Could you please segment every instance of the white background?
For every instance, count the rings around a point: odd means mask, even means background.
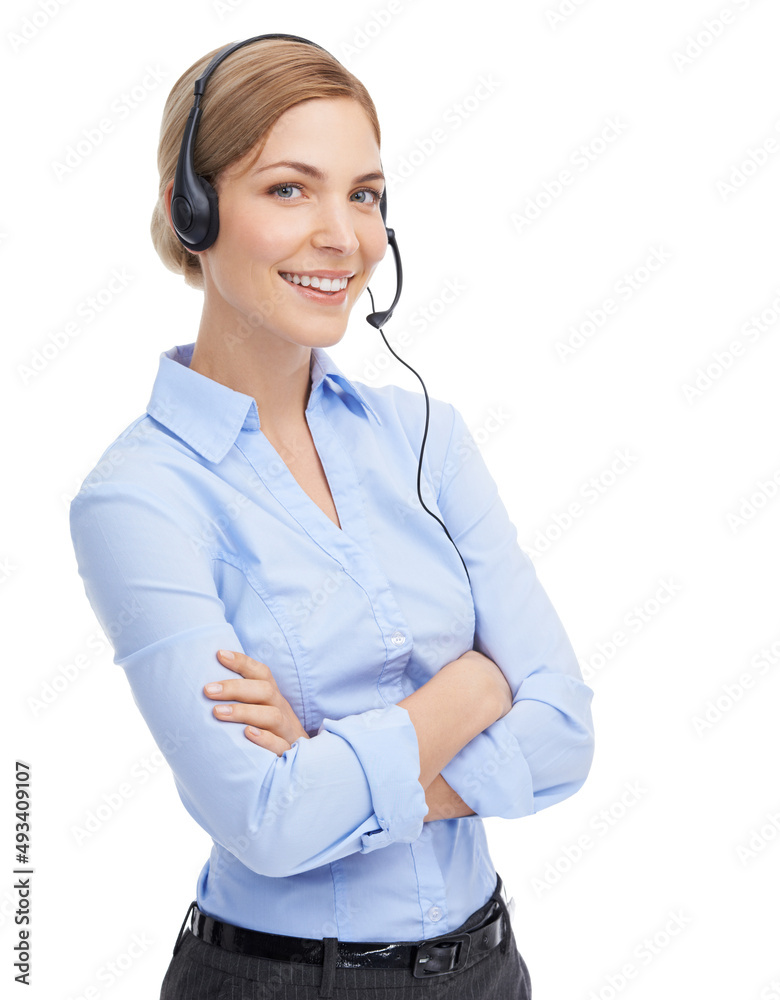
[[[778,441],[780,165],[780,9],[769,1],[683,0],[480,3],[465,11],[435,0],[274,4],[251,2],[33,0],[3,6],[4,196],[0,210],[0,259],[7,284],[2,397],[6,478],[1,549],[5,672],[14,687],[5,704],[0,891],[1,982],[4,994],[55,999],[155,997],[211,841],[185,812],[82,591],[69,536],[67,504],[104,449],[145,408],[162,350],[195,340],[202,297],[159,263],[147,231],[157,189],[156,148],[162,108],[171,85],[192,62],[218,45],[272,30],[300,34],[327,47],[367,84],[381,117],[389,210],[405,263],[405,294],[385,333],[424,378],[430,395],[453,402],[465,416],[593,686],[597,748],[590,777],[575,797],[529,818],[485,820],[493,859],[516,903],[515,935],[531,972],[536,1000],[683,997],[764,1000],[780,997],[777,894],[780,863],[778,542],[780,537],[780,445]],[[32,990],[14,984],[13,760],[32,767]],[[365,296],[333,356],[349,377],[421,388],[363,319],[371,305]],[[88,297],[105,288],[115,268],[132,277],[91,323],[78,318]],[[127,782],[133,793],[85,838],[77,830]],[[390,252],[372,287],[379,308],[392,296]],[[108,116],[114,125],[98,145],[82,141]],[[437,301],[447,281],[465,286],[454,304]],[[64,174],[55,167],[78,144],[84,155]],[[581,345],[560,356],[575,327]],[[78,335],[60,335],[76,319]]]

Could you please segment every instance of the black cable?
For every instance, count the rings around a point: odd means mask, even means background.
[[[425,426],[418,464],[417,487],[418,497],[423,508],[441,525],[450,541],[458,553],[470,584],[470,576],[465,562],[454,541],[450,535],[444,522],[426,506],[421,493],[421,474],[423,454],[428,432],[430,407],[428,394],[424,383],[420,375],[392,349],[385,336],[382,327],[377,327],[388,349],[397,359],[416,375],[422,385],[426,406]],[[371,301],[373,311],[375,311],[375,306],[371,289],[367,288]]]

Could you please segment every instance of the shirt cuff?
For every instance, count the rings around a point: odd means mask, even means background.
[[[504,815],[509,802],[516,816],[533,814],[535,810],[532,774],[518,741],[502,717],[475,737],[442,769],[441,774],[453,790],[481,817]]]
[[[336,720],[324,719],[317,733],[324,730],[339,736],[349,744],[363,768],[371,795],[377,829],[361,836],[361,853],[367,853],[395,842],[411,843],[420,836],[428,809],[424,791],[419,780],[420,771],[419,750],[416,731],[407,710],[396,704]]]

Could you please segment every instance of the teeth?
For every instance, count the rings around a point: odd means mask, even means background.
[[[282,277],[293,283],[302,285],[305,287],[310,286],[326,292],[338,291],[346,288],[349,279],[348,277],[338,278],[319,278],[318,276],[300,275],[287,272],[282,274]]]

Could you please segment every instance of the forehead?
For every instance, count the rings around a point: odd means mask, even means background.
[[[262,172],[261,177],[270,179],[284,172],[283,167],[271,168],[275,163],[291,163],[306,164],[313,168],[309,173],[323,177],[344,179],[374,173],[381,173],[380,150],[371,120],[357,100],[348,97],[311,99],[294,106],[282,114],[265,136],[241,157],[223,170],[217,180],[219,186],[230,180],[252,179]]]
[[[289,109],[280,117],[269,132],[257,163],[263,165],[294,151],[298,160],[306,152],[332,161],[341,160],[353,163],[357,160],[363,161],[367,159],[377,167],[379,160],[379,148],[371,121],[362,106],[353,98],[309,99]]]

